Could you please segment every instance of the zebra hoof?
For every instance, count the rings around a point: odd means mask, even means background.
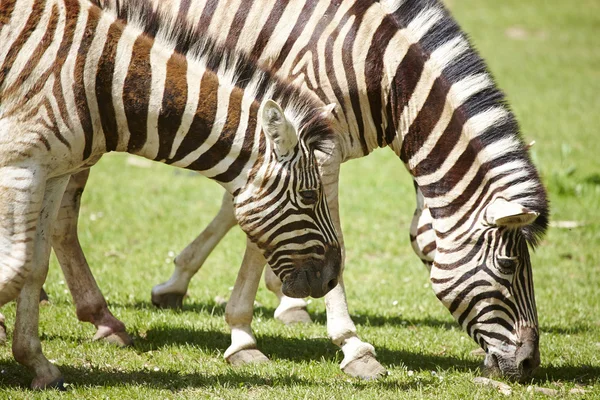
[[[263,353],[256,349],[244,349],[237,352],[226,358],[226,361],[233,366],[238,366],[250,364],[255,364],[269,362],[269,360]]]
[[[181,309],[182,307],[183,301],[185,294],[174,293],[170,293],[158,294],[152,293],[152,302],[156,307],[166,309]]]
[[[293,308],[295,309],[290,309],[283,312],[276,318],[286,325],[299,324],[297,323],[307,324],[312,323],[312,320],[306,309],[302,308]]]
[[[47,379],[43,377],[39,377],[34,379],[31,384],[31,389],[38,390],[55,389],[59,391],[66,391],[64,384],[64,379],[61,375],[60,377]]]
[[[341,370],[348,375],[365,380],[374,380],[385,377],[390,373],[370,354],[367,354],[350,362]]]
[[[99,329],[95,335],[92,340],[97,341],[101,340],[112,345],[119,347],[128,347],[133,346],[133,340],[126,331],[107,333],[109,332],[103,332]]]

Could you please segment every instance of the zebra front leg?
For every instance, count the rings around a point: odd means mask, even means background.
[[[121,346],[127,346],[132,344],[132,339],[127,333],[123,323],[112,315],[90,269],[78,239],[77,227],[81,196],[89,176],[89,168],[71,176],[67,187],[62,199],[56,222],[53,227],[52,244],[75,304],[77,316],[80,321],[93,323],[97,330],[92,340],[103,340]]]
[[[52,224],[56,217],[60,202],[68,181],[68,176],[50,179],[46,184],[42,207],[40,212],[30,214],[29,218],[34,218],[37,223],[32,249],[31,272],[27,278],[17,300],[16,320],[12,346],[13,354],[16,360],[34,372],[35,376],[30,386],[34,389],[42,389],[52,387],[63,388],[63,379],[60,372],[43,354],[38,332],[39,316],[39,294],[47,276],[50,248],[50,239]]]
[[[181,308],[183,299],[187,291],[191,279],[199,270],[208,256],[229,230],[237,224],[233,210],[232,196],[229,193],[225,192],[219,212],[211,222],[197,238],[191,243],[174,259],[175,269],[171,277],[167,282],[154,286],[152,290],[152,303],[156,306],[163,308]]]
[[[348,375],[364,379],[375,379],[388,375],[387,371],[376,359],[376,354],[374,348],[371,344],[364,342],[358,337],[355,324],[350,317],[344,288],[343,275],[345,256],[345,252],[339,214],[338,190],[340,162],[330,161],[323,164],[321,172],[331,216],[338,234],[340,245],[342,249],[342,263],[337,286],[325,295],[325,300],[327,315],[327,327],[328,335],[334,344],[341,347],[344,355],[340,368]]]
[[[225,318],[231,330],[231,343],[224,355],[226,360],[233,365],[238,365],[268,361],[267,357],[257,349],[257,343],[251,329],[255,299],[263,268],[266,261],[256,246],[247,239],[246,251],[231,295],[226,307]]]
[[[274,317],[287,325],[297,323],[310,323],[312,322],[311,318],[306,309],[307,305],[306,300],[299,298],[291,298],[282,294],[282,281],[276,276],[268,265],[266,265],[264,276],[266,286],[270,291],[276,295],[279,301],[279,304],[274,313]]]

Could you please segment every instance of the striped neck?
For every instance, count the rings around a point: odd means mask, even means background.
[[[384,131],[382,144],[389,144],[403,161],[416,181],[434,220],[433,225],[439,240],[461,235],[480,223],[485,207],[498,197],[514,201],[540,214],[539,226],[542,230],[547,218],[547,200],[537,172],[531,162],[519,133],[519,129],[513,114],[506,105],[503,94],[499,91],[481,59],[457,24],[437,1],[401,1],[392,3],[400,5],[390,15],[398,29],[393,41],[401,42],[395,55],[397,62],[387,65],[387,78],[390,83],[386,109],[387,126],[395,128]]]
[[[138,28],[118,20],[111,14],[92,6],[89,11],[88,26],[96,25],[83,79],[87,89],[95,91],[103,135],[95,133],[93,147],[99,151],[124,151],[154,160],[197,171],[217,181],[233,194],[246,183],[248,174],[259,159],[259,150],[264,151],[265,141],[257,120],[259,105],[249,91],[238,88],[193,58],[188,59],[175,50],[146,35]],[[100,51],[91,51],[95,45]]]

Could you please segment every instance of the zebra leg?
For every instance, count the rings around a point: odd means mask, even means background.
[[[276,295],[279,300],[279,304],[274,313],[274,317],[287,325],[297,323],[310,323],[312,322],[311,318],[306,309],[307,303],[304,299],[296,298],[291,298],[282,294],[282,281],[276,276],[268,265],[266,265],[264,276],[266,286],[270,291]]]
[[[211,222],[197,238],[191,243],[174,259],[175,269],[171,277],[167,282],[154,286],[152,290],[152,302],[155,306],[163,308],[181,308],[183,299],[187,291],[188,286],[191,279],[199,270],[208,256],[229,230],[237,224],[233,209],[232,197],[229,193],[225,192],[219,212]]]
[[[58,368],[48,361],[43,354],[38,333],[39,317],[39,295],[47,275],[50,249],[50,242],[51,226],[56,217],[60,202],[68,181],[68,176],[47,180],[41,211],[34,216],[37,221],[36,231],[33,246],[32,269],[18,297],[17,304],[15,328],[13,338],[12,350],[16,360],[33,371],[35,375],[31,385],[32,389],[42,389],[50,387],[64,388],[62,376]]]
[[[60,206],[57,219],[53,227],[52,244],[74,302],[78,319],[83,322],[90,322],[98,329],[92,340],[102,340],[121,346],[132,345],[132,339],[126,332],[125,324],[112,315],[90,269],[78,239],[77,227],[81,196],[89,176],[89,168],[71,176]]]
[[[246,251],[232,292],[226,307],[225,318],[231,330],[231,343],[224,355],[225,359],[232,365],[238,365],[268,361],[267,357],[257,349],[257,343],[251,329],[251,324],[253,316],[254,303],[263,268],[266,261],[255,245],[247,240]]]
[[[344,357],[340,367],[346,374],[364,379],[375,379],[387,375],[386,369],[376,360],[374,347],[368,343],[361,341],[356,332],[356,327],[349,314],[343,280],[343,273],[345,253],[339,214],[338,192],[339,174],[340,165],[338,157],[321,164],[321,173],[331,216],[338,234],[340,245],[342,249],[342,265],[337,286],[325,295],[325,300],[327,315],[327,327],[328,335],[334,344],[341,347]]]

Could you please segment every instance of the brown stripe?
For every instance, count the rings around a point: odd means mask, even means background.
[[[253,151],[254,139],[257,127],[257,119],[258,107],[255,102],[252,106],[248,123],[245,134],[244,141],[241,152],[236,159],[225,172],[214,177],[214,179],[220,182],[229,182],[239,176],[246,165]]]
[[[181,124],[185,110],[187,101],[187,62],[186,58],[174,52],[167,63],[166,70],[166,77],[161,110],[158,118],[159,148],[156,159],[159,160],[166,160],[171,152],[173,141]]]
[[[417,235],[421,235],[423,233],[433,229],[432,224],[430,223],[423,225],[419,227],[417,231]]]
[[[199,147],[206,139],[209,135],[213,126],[217,109],[218,99],[217,95],[218,89],[218,81],[213,73],[206,71],[201,81],[199,99],[197,109],[189,130],[178,149],[173,159],[169,160],[168,163],[176,162],[184,158],[190,153]]]
[[[26,42],[34,31],[36,26],[39,22],[43,13],[45,2],[44,0],[36,0],[32,8],[32,10],[23,29],[16,40],[12,44],[0,69],[0,88],[2,87],[6,76],[10,71],[17,56],[22,47]]]
[[[144,35],[136,39],[132,49],[132,55],[123,89],[123,97],[124,109],[127,120],[130,136],[127,151],[131,153],[135,153],[141,149],[145,144],[147,139],[147,127],[149,100],[151,92],[152,72],[150,61],[150,54],[152,41]]]
[[[50,102],[46,99],[43,104],[46,110],[48,117],[51,120],[49,125],[45,120],[43,123],[47,129],[51,130],[59,141],[65,145],[69,150],[71,147],[70,143],[67,140],[61,133],[58,127],[57,121],[53,110]]]
[[[428,243],[426,246],[424,246],[422,250],[421,250],[424,255],[427,255],[433,251],[436,250],[436,241]]]
[[[8,24],[12,16],[16,2],[16,0],[2,0],[0,3],[0,28],[1,30],[2,26]]]
[[[208,0],[206,3],[200,18],[196,26],[196,31],[199,35],[203,35],[207,31],[213,16],[216,8],[219,3],[219,0]]]
[[[65,61],[71,48],[77,25],[77,17],[79,13],[79,3],[73,3],[66,7],[65,26],[62,41],[59,47],[55,63],[50,69],[56,72],[61,71]],[[67,110],[67,106],[64,97],[63,88],[62,90],[60,73],[57,73],[53,88],[53,93],[57,103],[61,119],[68,129],[73,130]]]
[[[118,128],[112,95],[112,90],[116,57],[117,47],[122,34],[122,23],[119,21],[111,24],[108,31],[100,62],[98,66],[95,85],[96,97],[98,105],[99,114],[105,139],[106,149],[107,152],[116,150],[118,143]]]
[[[189,167],[191,170],[201,171],[209,169],[215,166],[221,161],[227,157],[231,150],[240,122],[240,113],[243,96],[243,91],[235,87],[231,93],[228,107],[227,118],[221,130],[219,138],[213,146],[207,151],[199,156]]]
[[[289,2],[288,0],[277,0],[261,30],[257,38],[250,55],[253,59],[258,59],[272,36],[275,28],[279,22]],[[244,5],[244,7],[251,8],[248,6]],[[242,30],[239,28],[238,32]]]
[[[392,17],[386,16],[374,34],[364,63],[365,67],[365,74],[364,78],[366,83],[367,91],[371,114],[376,131],[378,147],[382,147],[390,143],[389,138],[390,134],[384,135],[382,113],[383,106],[382,102],[383,98],[382,90],[382,81],[384,73],[384,55],[389,42],[397,31],[397,27],[394,24]],[[363,130],[359,131],[361,141],[366,147],[366,142]],[[390,112],[391,108],[388,101],[386,112]],[[388,126],[393,125],[390,121],[391,114],[388,118]]]
[[[179,7],[178,14],[178,15],[182,17],[186,17],[188,13],[188,11],[190,7],[191,0],[181,0]]]
[[[95,31],[98,23],[98,14],[96,8],[91,8],[89,12],[84,33],[79,48],[74,70],[74,81],[72,87],[75,103],[80,122],[82,126],[85,141],[83,155],[83,160],[86,160],[91,154],[93,138],[93,129],[92,120],[89,109],[87,96],[85,91],[84,72],[86,58],[91,44],[93,40]]]
[[[393,101],[393,108],[396,118],[395,125],[399,126],[398,120],[401,116],[403,111],[407,105],[421,77],[426,59],[420,48],[419,44],[412,44],[398,67],[393,82],[390,97]],[[402,160],[406,163],[406,160]]]
[[[303,7],[289,36],[282,48],[276,61],[274,62],[273,67],[274,72],[281,68],[281,67],[287,58],[290,52],[297,40],[303,32],[309,19],[311,18],[317,4],[317,1],[307,1]],[[257,46],[255,46],[251,53],[252,59],[258,59],[264,49]]]
[[[461,108],[457,108],[454,112],[447,127],[430,153],[433,157],[428,157],[423,160],[413,168],[412,173],[416,177],[430,174],[438,170],[453,150],[461,137],[463,126],[465,122],[465,116]]]
[[[447,96],[450,86],[439,76],[434,82],[425,102],[410,126],[403,140],[400,157],[403,161],[407,162],[423,145],[429,136],[439,120],[445,106]]]
[[[55,3],[52,8],[50,17],[48,23],[48,25],[42,38],[31,55],[26,64],[13,84],[5,89],[4,93],[8,96],[13,92],[19,90],[38,64],[41,58],[48,48],[52,43],[54,34],[56,31],[59,17],[58,12],[58,7]]]
[[[338,104],[346,104],[342,99],[347,96],[347,93],[358,93],[358,89],[356,72],[354,68],[354,63],[352,50],[361,24],[363,23],[362,19],[367,9],[371,6],[371,2],[356,2],[347,14],[341,23],[345,23],[345,18],[355,14],[355,19],[352,27],[345,37],[342,49],[342,61],[346,75],[347,90],[343,90],[335,84],[336,97],[338,98]],[[356,119],[359,136],[360,144],[364,155],[367,155],[369,151],[364,135],[365,129],[359,95],[350,95],[351,106]],[[353,138],[350,134],[350,142],[353,146]],[[333,60],[331,60],[331,71],[333,72]],[[329,73],[330,77],[334,77],[333,73]],[[343,113],[348,113],[345,109]],[[364,77],[358,77],[359,80]]]
[[[230,49],[235,49],[242,29],[246,22],[251,6],[248,1],[243,1],[238,8],[232,21],[229,30],[227,37],[223,46]],[[230,10],[229,13],[233,12],[233,10]]]

